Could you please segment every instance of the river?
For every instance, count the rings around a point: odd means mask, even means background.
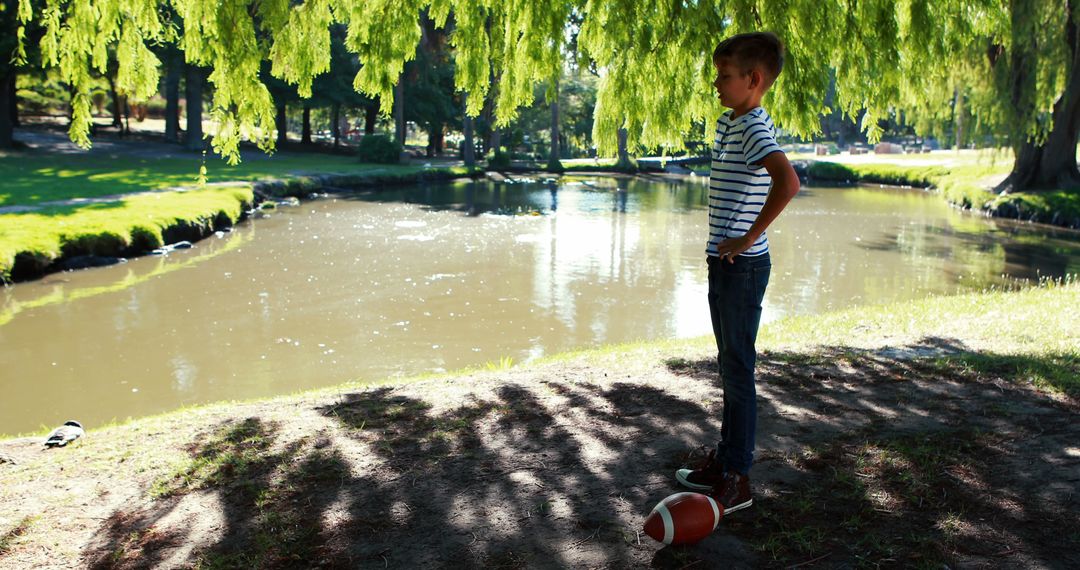
[[[357,380],[371,381],[494,363],[524,363],[552,354],[605,344],[709,334],[704,257],[706,185],[658,180],[565,177],[513,183],[463,182],[323,198],[288,207],[167,256],[138,258],[118,266],[52,275],[0,291],[0,434],[18,434],[76,419],[88,427],[212,401],[270,396]],[[765,302],[764,321],[855,306],[976,290],[1005,283],[1080,273],[1080,233],[988,219],[955,210],[921,190],[854,188],[805,188],[769,232],[774,268]]]

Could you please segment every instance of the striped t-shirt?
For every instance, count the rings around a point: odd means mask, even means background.
[[[726,239],[743,236],[756,220],[766,199],[772,182],[771,178],[761,163],[765,156],[774,152],[782,152],[775,139],[775,128],[767,112],[760,106],[737,118],[731,119],[732,111],[726,112],[718,119],[712,157],[709,196],[709,237],[706,252],[712,256],[718,255],[717,244]],[[759,256],[768,252],[767,236],[764,231],[752,246],[740,255],[747,256]]]

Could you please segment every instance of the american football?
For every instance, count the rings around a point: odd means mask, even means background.
[[[723,507],[707,495],[691,492],[681,492],[668,496],[656,505],[645,521],[643,529],[648,536],[667,545],[689,544],[698,542],[714,531],[723,515]]]

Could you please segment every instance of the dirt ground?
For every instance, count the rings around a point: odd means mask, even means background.
[[[678,490],[672,472],[719,436],[720,393],[714,361],[706,350],[674,354],[653,348],[576,358],[534,367],[484,371],[461,377],[197,410],[163,422],[143,422],[92,432],[71,448],[44,452],[33,438],[0,443],[0,568],[691,568],[792,567],[1080,568],[1080,405],[1072,398],[1046,395],[1011,379],[1008,365],[995,374],[963,365],[959,340],[926,339],[904,347],[763,353],[759,361],[759,428],[752,508],[724,518],[716,533],[692,547],[663,547],[639,531],[655,503]]]

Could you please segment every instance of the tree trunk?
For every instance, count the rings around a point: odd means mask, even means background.
[[[0,72],[0,109],[7,109],[12,103],[12,91],[9,86],[15,83],[16,75],[15,70],[9,65],[4,72]],[[6,111],[0,114],[0,148],[9,149],[14,147],[14,129],[15,125],[12,119],[12,115]]]
[[[301,143],[305,145],[310,145],[312,142],[311,134],[310,111],[310,107],[306,102],[303,107],[302,116],[302,132]]]
[[[491,131],[489,146],[493,154],[498,154],[501,149],[501,139],[502,129],[497,127],[493,127]]]
[[[130,134],[130,117],[132,112],[129,97],[125,94],[122,98],[122,106],[123,122],[121,131],[121,135],[126,135]]]
[[[958,89],[956,93],[956,98],[954,108],[955,144],[955,149],[958,151],[962,149],[964,145],[964,99],[963,90]]]
[[[499,151],[501,140],[499,130],[496,125],[495,108],[496,89],[498,85],[499,76],[492,73],[489,76],[493,82],[487,98],[482,112],[487,128],[487,132],[482,140],[482,150],[485,157]]]
[[[179,90],[182,62],[181,56],[175,54],[167,60],[168,67],[165,79],[165,96],[166,100],[165,121],[165,141],[172,143],[178,140],[180,127],[179,116]]]
[[[351,107],[342,105],[339,111],[338,126],[340,138],[347,144],[353,135],[354,130],[353,125],[350,121],[349,111]]]
[[[406,135],[404,84],[405,78],[403,72],[394,88],[394,94],[393,111],[395,122],[395,141],[404,148]]]
[[[333,147],[338,148],[341,134],[340,124],[341,112],[340,114],[341,107],[340,103],[334,103],[332,106],[332,114],[331,121],[332,125]]]
[[[559,94],[559,86],[557,78],[554,87],[554,95],[550,104],[551,110],[550,135],[551,141],[550,157],[547,166],[547,170],[555,172],[561,172],[563,168],[560,161],[560,151],[559,104],[558,100]]]
[[[432,137],[432,148],[434,156],[439,156],[445,153],[445,126],[442,122],[433,124],[431,133]]]
[[[428,123],[427,135],[428,133],[428,142],[426,146],[425,153],[427,157],[434,157],[443,153],[445,145],[444,125],[441,123]]]
[[[18,110],[17,81],[18,72],[14,69],[10,69],[10,81],[8,84],[8,103],[10,111],[10,120],[13,127],[20,127]]]
[[[996,189],[999,193],[1026,190],[1048,190],[1080,187],[1080,171],[1077,166],[1076,153],[1080,128],[1080,55],[1080,35],[1073,17],[1073,1],[1067,3],[1066,43],[1069,51],[1068,80],[1064,92],[1054,105],[1052,114],[1053,128],[1043,145],[1036,145],[1028,138],[1015,145],[1016,158],[1012,172]],[[1012,95],[1014,104],[1022,104],[1019,86],[1025,80],[1031,81],[1028,67],[1023,57],[1014,55],[1010,76],[1015,89]]]
[[[115,80],[112,75],[107,73],[106,76],[112,101],[111,109],[113,118],[112,122],[112,126],[117,127],[122,127],[122,102],[120,97],[115,88]]]
[[[365,120],[364,131],[365,135],[374,134],[376,123],[378,117],[379,107],[378,103],[374,102],[365,108]]]
[[[287,143],[287,105],[283,102],[276,103],[276,109],[275,126],[277,131],[276,144],[279,148]]]
[[[616,169],[629,170],[633,169],[633,164],[631,163],[628,151],[628,131],[624,128],[620,128],[617,133],[618,149],[618,158],[616,166]]]
[[[462,158],[465,166],[469,168],[474,168],[476,163],[475,156],[475,147],[473,127],[473,118],[466,113],[463,118],[463,134],[464,138],[462,152]],[[463,106],[467,107],[467,95],[463,102]]]
[[[399,144],[401,151],[399,158],[402,162],[408,159],[408,155],[405,149],[405,144],[407,133],[407,127],[405,117],[405,74],[404,68],[394,89],[394,98],[393,107],[395,122],[395,141]]]
[[[185,95],[186,101],[186,137],[185,146],[191,150],[200,151],[204,149],[202,122],[203,73],[199,67],[188,64],[186,68]]]

